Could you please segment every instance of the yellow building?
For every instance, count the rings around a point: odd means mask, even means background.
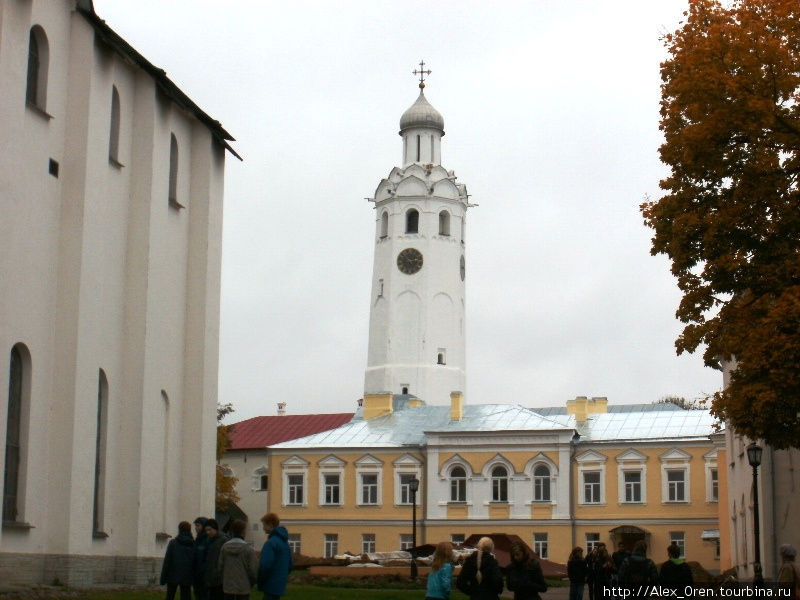
[[[706,411],[682,409],[672,404],[608,406],[605,398],[575,398],[564,407],[532,409],[510,404],[465,405],[460,394],[453,393],[450,406],[429,406],[410,395],[368,395],[352,421],[332,430],[271,446],[268,463],[272,483],[268,506],[280,513],[295,551],[311,556],[395,550],[412,546],[412,479],[420,481],[416,497],[417,543],[458,542],[475,533],[517,534],[544,558],[565,563],[572,546],[590,547],[604,541],[609,547],[644,539],[657,562],[666,559],[666,547],[673,541],[684,549],[686,557],[713,571],[719,570],[717,451],[709,436],[713,433],[713,419]]]

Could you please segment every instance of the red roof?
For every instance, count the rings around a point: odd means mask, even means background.
[[[353,417],[353,413],[334,413],[332,414],[320,414],[265,416],[256,417],[233,424],[230,435],[231,439],[230,450],[238,450],[262,448],[283,442],[334,429],[350,421]]]

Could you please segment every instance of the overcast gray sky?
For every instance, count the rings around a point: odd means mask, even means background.
[[[545,0],[525,2],[287,2],[183,0],[94,0],[96,12],[238,139],[233,145],[245,162],[228,157],[226,169],[219,399],[235,406],[233,421],[276,412],[276,401],[287,401],[289,413],[352,411],[362,393],[366,354],[374,227],[373,206],[364,200],[401,159],[400,116],[419,93],[412,72],[422,57],[432,71],[425,94],[446,120],[441,162],[467,186],[476,207],[469,211],[467,234],[467,401],[473,403],[519,402],[527,406],[559,405],[576,395],[607,396],[611,403],[652,402],[668,394],[694,398],[717,390],[722,375],[703,366],[701,355],[676,357],[673,343],[681,328],[674,315],[680,295],[665,258],[649,256],[650,236],[637,209],[645,196],[659,197],[658,181],[667,172],[658,159],[659,62],[666,56],[659,36],[677,28],[686,0]]]

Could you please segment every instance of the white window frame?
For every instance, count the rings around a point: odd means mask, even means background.
[[[327,558],[331,558],[338,554],[338,534],[334,533],[324,533],[323,536],[323,557]]]
[[[407,502],[403,502],[403,487],[401,483],[401,476],[406,476],[411,475],[420,482],[418,490],[416,493],[417,499],[417,505],[421,504],[420,500],[423,492],[422,469],[422,461],[413,455],[406,453],[393,462],[394,474],[394,503],[398,506],[412,506],[410,488],[408,491]]]
[[[677,448],[673,448],[660,456],[661,464],[661,473],[662,503],[669,504],[686,504],[690,503],[691,475],[690,465],[691,455]],[[680,500],[670,500],[668,474],[669,471],[683,471],[683,484],[684,497]]]
[[[644,498],[643,487],[644,489],[643,473],[641,469],[625,469],[621,471],[621,482],[622,487],[619,502],[625,504],[644,504]],[[638,476],[638,481],[628,481],[628,475]],[[629,488],[631,497],[629,500]],[[638,499],[635,497],[638,491]]]
[[[578,505],[583,506],[600,506],[606,504],[606,465],[607,457],[594,451],[590,450],[576,457],[576,461],[578,464],[578,478],[579,484]],[[585,502],[585,481],[584,472],[599,472],[600,476],[600,494],[599,502]]]
[[[328,455],[317,463],[319,471],[319,495],[318,502],[320,506],[341,506],[344,500],[345,480],[345,471],[346,461],[339,458],[334,455]],[[338,502],[327,502],[326,494],[327,490],[326,476],[338,476]]]
[[[533,494],[533,502],[540,503],[552,503],[554,487],[553,482],[552,469],[548,464],[540,462],[534,465],[532,470]],[[542,466],[548,470],[548,476],[536,475],[536,470]],[[547,485],[547,498],[537,496],[543,496],[544,485],[545,481]],[[542,484],[538,486],[538,488],[536,484]]]
[[[719,470],[717,460],[717,450],[715,449],[704,455],[705,463],[705,480],[706,502],[711,503],[719,503]],[[715,471],[717,476],[715,481],[713,477]],[[715,489],[716,491],[716,498],[715,495]]]
[[[310,463],[297,455],[293,455],[281,463],[283,484],[282,489],[282,504],[287,507],[300,506],[308,506],[308,470]],[[289,475],[302,476],[302,493],[303,495],[302,502],[289,502],[290,498]]]
[[[262,477],[265,476],[269,477],[269,471],[267,465],[262,465],[255,469],[252,474],[252,484],[251,491],[258,492],[264,491],[268,491],[269,483],[265,489],[262,485]]]
[[[686,540],[685,531],[670,531],[669,534],[670,540],[670,544],[675,544],[681,549],[680,558],[685,558],[686,554]]]
[[[467,500],[467,487],[469,478],[467,468],[459,463],[450,467],[448,479],[448,502],[456,504],[465,504]],[[452,473],[456,468],[462,469],[464,473],[464,477],[454,477]],[[456,499],[453,498],[454,485],[458,481],[458,485]],[[463,499],[458,498],[463,491]]]
[[[399,550],[407,550],[413,547],[413,535],[410,533],[401,533],[399,536]]]
[[[306,479],[304,475],[299,473],[286,473],[286,480],[287,496],[285,504],[288,506],[307,506]],[[298,502],[296,497],[298,488],[302,499]],[[299,484],[297,482],[299,478]]]
[[[535,532],[533,535],[533,549],[535,553],[542,559],[548,559],[548,532]]]
[[[359,506],[382,506],[383,493],[382,486],[383,462],[369,454],[362,457],[355,462],[356,466],[356,504]],[[368,502],[368,503],[363,502],[363,479],[364,475],[375,475],[377,484],[376,499],[375,503]]]
[[[510,504],[510,483],[511,475],[505,464],[494,464],[490,470],[491,498],[491,503]],[[505,472],[505,476],[495,476],[493,472],[497,469],[503,469]]]
[[[289,547],[292,554],[301,554],[302,543],[301,540],[301,533],[289,533],[288,542]]]
[[[485,505],[513,505],[515,500],[514,489],[514,483],[516,471],[512,463],[501,454],[497,454],[484,464],[481,472],[487,485]],[[493,470],[498,467],[503,467],[506,471],[505,482],[506,500],[495,500],[495,479],[492,474]],[[497,478],[498,482],[503,478]]]
[[[666,495],[665,502],[672,503],[683,503],[687,502],[688,493],[687,469],[683,467],[675,467],[665,469],[666,483]],[[673,474],[681,474],[681,479],[671,478]]]
[[[647,504],[647,469],[646,462],[649,457],[635,449],[630,448],[616,457],[618,465],[618,500],[619,504]],[[627,500],[627,483],[625,480],[625,473],[640,472],[640,478],[639,486],[640,494],[640,500]]]
[[[363,554],[368,554],[376,552],[376,534],[372,533],[362,533],[361,538],[362,545],[361,552]]]
[[[586,532],[585,535],[585,540],[586,552],[587,554],[593,549],[599,546],[600,542],[600,534],[596,532]],[[590,540],[590,535],[592,537]]]

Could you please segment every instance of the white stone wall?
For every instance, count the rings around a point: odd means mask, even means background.
[[[246,540],[253,543],[254,547],[259,551],[267,537],[262,528],[260,520],[270,509],[268,500],[269,496],[268,490],[260,490],[258,481],[255,474],[258,469],[268,469],[268,451],[264,449],[233,450],[226,452],[222,462],[233,471],[234,475],[238,480],[235,488],[240,500],[236,503],[239,507],[248,517],[248,528],[246,534]],[[281,485],[280,474],[275,477],[267,471],[269,478],[269,486]]]
[[[157,532],[175,533],[178,521],[213,512],[215,414],[217,377],[222,201],[224,152],[205,125],[157,92],[153,78],[95,40],[94,29],[70,0],[37,0],[0,3],[0,235],[4,241],[0,262],[0,437],[4,440],[7,424],[8,356],[14,344],[23,343],[31,354],[29,400],[23,407],[23,466],[20,519],[32,527],[0,529],[0,552],[45,555],[160,557],[164,544],[156,540]],[[99,369],[106,373],[109,388],[103,530],[109,537],[93,539],[93,497]],[[45,29],[49,52],[46,112],[25,105],[29,31],[35,23]],[[179,141],[178,196],[186,208],[179,210],[167,205],[171,132]],[[119,167],[108,160],[112,86],[117,88],[120,99]],[[58,178],[48,174],[49,159],[59,162]],[[5,443],[0,444],[0,465],[4,464]]]

